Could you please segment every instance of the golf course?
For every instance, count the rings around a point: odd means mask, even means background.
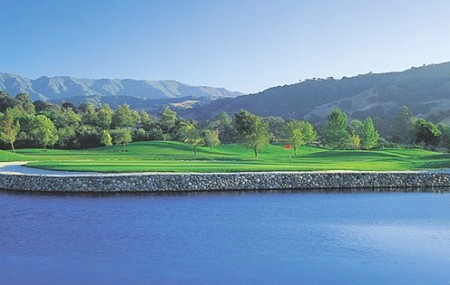
[[[19,149],[14,153],[10,151],[0,151],[0,162],[27,161],[26,166],[36,168],[51,170],[91,172],[202,172],[206,173],[217,172],[274,171],[311,171],[334,170],[377,171],[397,171],[450,168],[450,154],[435,152],[419,149],[401,149],[349,150],[332,150],[324,148],[303,146],[299,148],[295,156],[291,150],[286,150],[282,144],[269,145],[261,149],[259,158],[255,158],[252,150],[241,145],[235,144],[222,145],[214,147],[199,147],[197,155],[193,155],[192,145],[171,141],[134,142],[126,146],[126,151],[122,151],[122,146],[101,147],[81,150],[39,149],[31,148]]]

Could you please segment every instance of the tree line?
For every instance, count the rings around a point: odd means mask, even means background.
[[[371,149],[376,147],[395,146],[395,144],[419,144],[424,147],[450,146],[450,127],[444,124],[435,125],[431,122],[413,117],[407,106],[401,108],[394,122],[401,132],[389,140],[381,138],[370,117],[362,121],[356,120],[348,120],[347,114],[338,109],[331,111],[325,124],[314,125],[309,121],[291,119],[287,120],[273,116],[262,118],[245,110],[235,113],[233,118],[223,111],[209,121],[197,121],[179,117],[176,112],[167,107],[155,116],[151,116],[148,112],[133,110],[126,103],[113,110],[106,104],[99,106],[83,103],[76,106],[68,102],[59,105],[41,101],[32,101],[28,94],[20,93],[14,98],[0,90],[0,138],[5,149],[8,145],[14,152],[16,147],[51,147],[69,149],[87,148],[101,146],[122,145],[125,152],[127,144],[133,141],[170,140],[183,142],[192,145],[194,156],[199,146],[212,146],[231,143],[240,143],[252,149],[256,158],[260,149],[269,143],[276,142],[290,144],[296,156],[298,146],[318,144],[335,149]]]

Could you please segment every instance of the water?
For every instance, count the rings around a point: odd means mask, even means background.
[[[112,195],[106,196],[21,194],[0,192],[0,284],[275,284],[450,284],[450,194],[400,193],[328,193],[324,194],[286,193],[226,193],[165,196],[147,194],[139,195]]]

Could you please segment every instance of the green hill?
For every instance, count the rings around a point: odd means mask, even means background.
[[[438,122],[443,120],[450,122],[450,62],[439,64],[429,65],[400,72],[381,73],[379,74],[371,73],[350,77],[307,80],[296,84],[274,87],[256,94],[216,100],[204,106],[199,106],[185,111],[183,115],[201,119],[211,118],[222,111],[232,114],[238,111],[242,108],[261,116],[279,116],[287,118],[305,118],[317,122],[322,121],[332,109],[339,108],[349,114],[350,118],[363,119],[368,116],[388,122],[402,105],[409,106],[413,114]]]

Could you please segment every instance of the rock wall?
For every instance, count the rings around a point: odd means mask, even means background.
[[[176,191],[216,191],[239,190],[260,190],[281,189],[285,190],[294,189],[304,190],[355,189],[361,188],[372,189],[396,189],[400,188],[417,189],[424,191],[434,191],[434,188],[443,187],[450,187],[450,175],[442,173],[408,172],[253,172],[251,173],[223,173],[205,174],[197,173],[175,174],[101,174],[97,176],[68,176],[46,175],[0,174],[0,189],[7,190],[56,192],[153,192]]]

